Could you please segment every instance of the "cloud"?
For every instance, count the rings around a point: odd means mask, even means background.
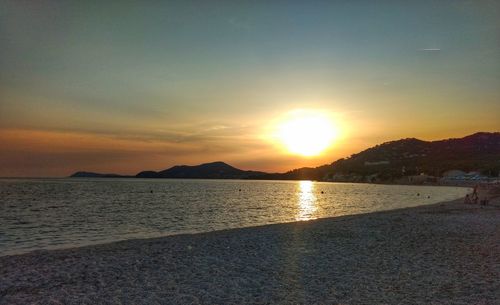
[[[442,50],[439,48],[422,48],[424,49],[420,49],[419,51],[430,52],[439,52]]]
[[[16,129],[0,129],[0,141],[3,147],[0,153],[0,176],[66,176],[78,170],[82,170],[128,174],[135,174],[142,170],[160,170],[178,164],[194,164],[218,160],[237,160],[244,154],[257,155],[266,148],[266,144],[255,137],[243,126],[216,123],[218,124],[203,124],[186,127],[183,132],[174,130],[166,131],[155,131],[150,133],[120,134],[93,133],[78,131]]]

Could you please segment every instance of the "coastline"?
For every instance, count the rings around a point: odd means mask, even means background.
[[[398,304],[432,303],[437,304],[495,304],[500,297],[500,198],[496,197],[489,206],[465,205],[461,199],[448,202],[402,209],[297,222],[148,239],[131,240],[67,249],[37,251],[25,254],[0,257],[0,304],[24,304],[29,303],[78,304],[243,304],[373,304],[377,303]],[[489,194],[499,193],[495,187]]]

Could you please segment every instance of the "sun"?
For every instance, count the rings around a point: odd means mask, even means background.
[[[288,152],[306,157],[317,156],[331,146],[337,135],[337,130],[329,116],[319,111],[306,111],[303,110],[291,112],[278,126],[276,136]]]

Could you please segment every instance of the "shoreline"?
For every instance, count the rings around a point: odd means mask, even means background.
[[[380,185],[395,185],[418,186],[441,186],[464,187],[473,187],[477,185],[485,185],[490,184],[500,186],[500,180],[497,178],[487,178],[492,180],[490,181],[485,181],[481,180],[477,181],[467,180],[462,180],[443,182],[408,183],[404,183],[395,181],[377,182],[338,181],[307,179],[264,179],[242,178],[147,178],[131,176],[107,177],[75,177],[67,176],[65,177],[55,176],[53,177],[0,177],[0,179],[13,180],[40,180],[44,179],[65,180],[73,180],[77,181],[92,180],[100,180],[104,181],[116,179],[131,180],[189,180],[206,180],[229,181],[271,181],[275,182],[277,181],[286,182],[309,181],[325,183],[338,183]]]
[[[165,238],[178,237],[189,237],[207,235],[219,233],[229,233],[241,230],[264,229],[275,226],[286,225],[297,225],[325,221],[342,221],[347,219],[380,214],[404,212],[407,210],[412,210],[420,208],[446,205],[451,204],[458,204],[463,203],[464,198],[460,198],[452,200],[416,206],[399,208],[395,209],[376,211],[358,214],[341,215],[337,216],[312,219],[313,220],[295,221],[258,225],[246,227],[231,228],[200,232],[186,233],[181,233],[154,237],[138,238],[110,241],[99,243],[94,243],[70,247],[43,249],[32,250],[24,253],[1,255],[0,259],[7,257],[19,256],[51,252],[56,251],[74,251],[82,248],[93,247],[97,247],[106,245],[110,245],[118,243],[137,242],[144,242],[157,240],[160,241]]]
[[[180,233],[155,237],[139,238],[134,238],[128,239],[86,244],[72,247],[65,247],[57,248],[32,250],[24,253],[0,255],[0,261],[2,258],[28,255],[32,255],[48,253],[58,251],[76,251],[82,248],[103,246],[121,243],[134,242],[144,242],[157,240],[160,241],[165,238],[178,237],[182,238],[183,237],[190,238],[188,237],[207,235],[219,233],[230,233],[234,231],[258,229],[265,229],[269,227],[284,225],[298,225],[302,223],[309,223],[325,221],[342,221],[354,217],[358,217],[395,212],[403,212],[409,209],[414,209],[422,207],[429,207],[446,204],[459,203],[463,202],[463,198],[453,200],[411,207],[407,207],[388,210],[377,211],[365,213],[335,216],[302,221],[294,221],[268,224],[245,227],[223,229],[211,231],[188,233]]]
[[[285,222],[281,222],[260,224],[253,224],[241,227],[230,227],[208,231],[202,230],[187,230],[169,233],[162,233],[154,235],[139,237],[116,239],[111,239],[95,241],[90,241],[85,243],[71,244],[64,244],[30,250],[10,251],[0,252],[0,257],[22,255],[34,252],[39,252],[54,251],[102,245],[118,242],[124,242],[138,240],[160,239],[166,237],[192,235],[209,233],[221,231],[235,230],[247,228],[253,228],[264,227],[274,225],[295,223],[296,222],[303,222],[304,220],[289,220]],[[360,212],[355,212],[352,214],[343,214],[312,219],[304,221],[313,221],[325,219],[335,219],[341,217],[353,216],[392,211],[396,211],[404,209],[417,207],[419,206],[412,206],[408,207],[402,207],[371,211],[359,213]],[[373,183],[368,183],[360,182],[356,183],[352,182],[325,182],[317,181],[315,182],[330,184],[359,184],[383,186],[400,186],[402,185],[397,185]],[[433,185],[403,185],[417,188],[422,187],[436,187]],[[468,186],[445,186],[443,187],[462,188],[472,189]],[[436,202],[432,203],[424,203],[420,206],[427,206],[442,203],[440,202]],[[93,181],[94,178],[74,178],[77,179],[88,179]],[[285,183],[294,182],[296,181],[282,180]],[[182,180],[191,180],[189,179],[179,179]],[[220,179],[224,181],[229,179]],[[199,179],[191,179],[195,181]],[[248,180],[240,180],[243,181],[250,181]],[[257,181],[264,181],[262,180],[254,180]]]
[[[66,304],[161,304],[165,303],[182,304],[268,304],[372,304],[376,303],[399,304],[429,303],[450,304],[495,304],[500,296],[500,201],[497,188],[488,191],[488,195],[496,193],[489,206],[465,205],[462,199],[422,206],[305,221],[152,238],[119,241],[110,243],[54,250],[39,250],[23,254],[0,256],[0,304],[44,303],[51,300]]]

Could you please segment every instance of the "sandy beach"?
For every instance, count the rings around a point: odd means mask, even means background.
[[[154,239],[134,240],[62,250],[38,251],[22,255],[0,257],[0,304],[500,304],[500,200],[496,197],[488,206],[466,205],[460,200],[427,206],[367,214],[188,235],[179,235]]]

